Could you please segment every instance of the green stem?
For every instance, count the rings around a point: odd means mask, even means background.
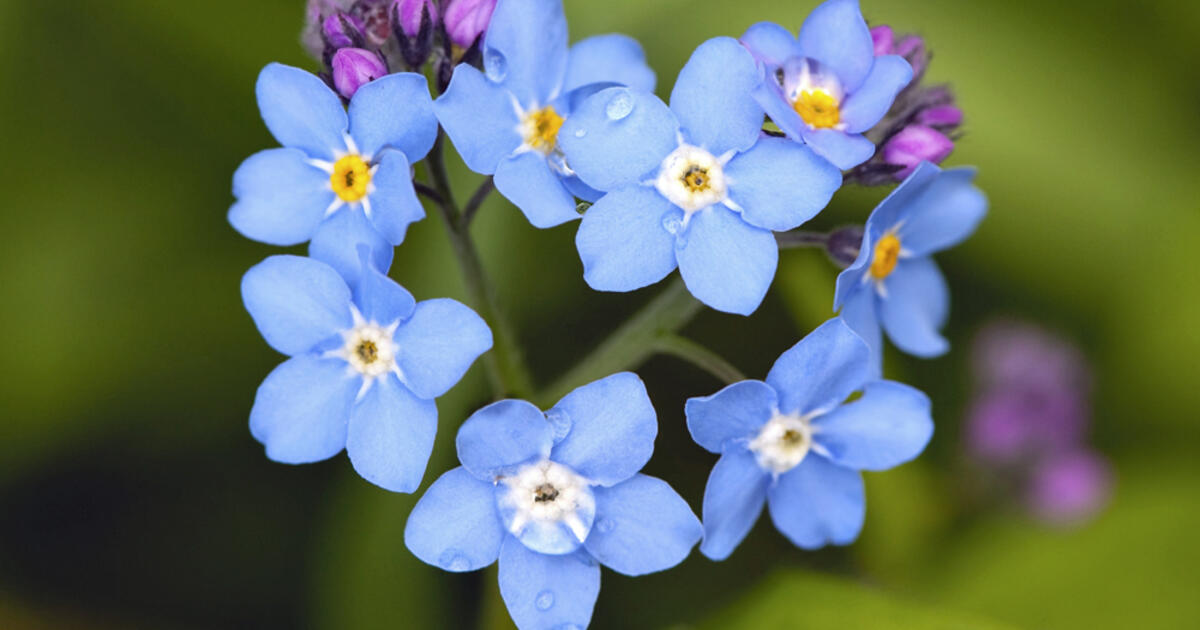
[[[823,248],[827,246],[829,242],[830,234],[819,232],[813,232],[807,231],[796,230],[792,231],[777,233],[775,238],[780,249],[798,248],[805,247],[818,247]]]
[[[734,366],[722,357],[699,343],[675,334],[664,334],[655,341],[655,350],[661,353],[674,356],[690,363],[702,369],[727,385],[746,380],[745,376]]]

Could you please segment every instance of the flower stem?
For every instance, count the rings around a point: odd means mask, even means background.
[[[489,176],[477,189],[464,207],[458,222],[458,226],[461,231],[465,233],[468,229],[471,222],[483,203],[489,195],[495,188],[493,177]]]
[[[654,344],[655,350],[660,353],[675,356],[702,369],[727,385],[746,380],[745,376],[734,366],[722,357],[706,347],[690,339],[671,333],[661,334]]]
[[[816,247],[825,248],[829,241],[830,235],[826,233],[795,230],[795,231],[776,233],[776,241],[781,249],[809,247]]]

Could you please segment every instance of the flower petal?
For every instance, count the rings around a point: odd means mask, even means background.
[[[651,187],[631,186],[607,194],[587,210],[583,217],[575,240],[584,269],[584,278],[592,289],[603,291],[631,291],[660,281],[676,268],[675,238],[663,225],[682,221],[682,212]]]
[[[354,300],[360,312],[365,319],[384,326],[407,319],[413,314],[416,304],[412,294],[381,271],[370,266],[369,255],[365,247],[359,247],[361,275],[362,279],[355,291]]]
[[[799,47],[805,57],[812,58],[833,69],[841,83],[841,87],[848,93],[854,92],[868,76],[874,61],[874,44],[860,10],[858,0],[828,0],[813,10],[803,24],[798,36]]]
[[[258,388],[250,416],[250,430],[256,440],[265,445],[267,457],[275,461],[292,464],[309,463],[324,460],[340,452],[346,444],[347,421],[354,398],[362,381],[347,371],[347,363],[338,359],[322,359],[314,355],[301,355],[292,358],[276,367]]]
[[[760,22],[749,27],[739,40],[755,57],[762,61],[769,67],[780,67],[790,58],[802,56],[797,39],[789,30],[777,24],[769,22]]]
[[[454,300],[442,298],[418,302],[411,318],[400,326],[394,336],[400,350],[397,359],[405,384],[420,398],[434,398],[442,395],[460,380],[477,357],[492,347],[492,334],[486,323],[471,309]]]
[[[798,413],[805,414],[820,410],[828,410],[839,404],[866,382],[869,368],[869,349],[866,343],[841,320],[835,318],[824,323],[780,356],[767,375],[766,382],[776,390],[780,397],[780,411],[786,414]]]
[[[335,159],[334,150],[344,150],[348,120],[340,98],[318,77],[302,69],[271,62],[260,72],[256,86],[256,94],[261,115],[270,132],[282,146],[302,150],[308,157],[331,161]]]
[[[334,267],[352,289],[358,286],[361,279],[362,264],[358,250],[359,246],[368,248],[371,254],[371,264],[381,271],[389,269],[394,253],[394,248],[363,213],[361,206],[343,206],[318,226],[309,245],[309,256]]]
[[[437,428],[437,407],[432,400],[417,399],[392,373],[376,380],[354,407],[350,416],[346,445],[347,452],[355,470],[367,481],[393,492],[412,493],[419,487],[431,455]]]
[[[410,513],[404,531],[405,544],[413,554],[424,562],[452,572],[474,571],[492,564],[498,557],[505,534],[495,509],[495,489],[493,484],[476,479],[465,468],[457,467],[445,473],[429,487]]]
[[[686,422],[691,435],[698,444],[711,452],[719,454],[740,442],[746,443],[755,436],[764,423],[770,419],[778,407],[778,398],[774,389],[762,381],[748,380],[729,385],[711,396],[689,398],[685,406]]]
[[[876,380],[882,377],[882,356],[883,350],[882,333],[877,306],[878,301],[873,285],[861,285],[859,290],[851,294],[838,316],[860,337],[867,343],[870,351],[870,364],[868,372],[868,380]]]
[[[509,155],[523,143],[517,130],[519,125],[513,97],[507,90],[488,80],[481,72],[467,64],[459,64],[455,69],[447,90],[434,103],[434,112],[458,152],[471,171],[483,174],[492,174],[501,160]]]
[[[568,466],[597,485],[610,486],[630,478],[642,468],[651,457],[658,428],[656,413],[640,378],[632,372],[621,372],[579,387],[568,394],[549,411],[569,427],[566,436],[556,444],[550,459]]]
[[[749,150],[734,157],[724,169],[729,181],[729,196],[742,210],[742,219],[754,226],[775,231],[794,229],[812,218],[824,208],[842,183],[841,171],[807,147],[783,138],[762,138]]]
[[[495,186],[505,197],[522,211],[531,224],[538,228],[548,228],[579,218],[574,197],[565,187],[558,175],[551,170],[545,156],[534,150],[502,159],[494,176]]]
[[[956,245],[972,234],[987,212],[987,198],[973,183],[975,168],[963,167],[940,171],[926,186],[919,196],[905,204],[905,222],[898,233],[904,248],[916,256],[924,256]],[[925,162],[920,168],[925,170],[938,168]]]
[[[752,92],[752,96],[763,109],[765,113],[788,138],[797,142],[804,143],[803,132],[809,129],[787,99],[779,83],[773,80],[763,80]]]
[[[706,485],[703,506],[704,537],[699,550],[710,559],[720,561],[728,557],[750,531],[761,513],[766,496],[770,477],[758,464],[755,455],[746,449],[734,448],[724,453],[713,468]]]
[[[483,44],[483,61],[488,78],[502,85],[511,92],[525,105],[543,105],[559,93],[566,69],[568,40],[567,25],[561,0],[510,0],[496,4]]]
[[[598,563],[582,550],[564,555],[547,555],[530,550],[513,536],[506,536],[501,546],[498,577],[501,596],[513,621],[520,630],[534,630],[568,628],[586,628],[589,624],[600,586],[600,569]]]
[[[262,151],[247,158],[236,170],[233,180],[233,193],[237,200],[230,209],[227,220],[241,234],[254,240],[274,245],[289,246],[310,240],[335,196],[329,186],[329,176],[323,171],[309,164],[307,156],[301,150],[284,148]]]
[[[803,139],[816,153],[831,162],[840,169],[846,170],[865,162],[873,156],[876,148],[873,142],[864,136],[857,134],[850,134],[834,129],[811,129],[804,127],[800,132]]]
[[[847,97],[840,111],[840,117],[849,133],[862,133],[870,129],[884,117],[891,107],[897,94],[912,80],[913,74],[912,68],[904,58],[897,55],[886,55],[876,58],[870,72],[861,86]]]
[[[892,381],[879,381],[868,384],[864,389],[862,397],[813,420],[814,442],[827,452],[830,461],[840,466],[861,470],[885,470],[911,460],[922,452],[932,436],[934,427],[930,412],[930,401],[926,395],[912,387]]]
[[[652,93],[623,87],[611,87],[600,91],[583,100],[565,121],[558,134],[558,142],[571,169],[589,186],[602,191],[610,191],[628,185],[640,183],[659,168],[664,158],[678,147],[679,122],[672,111]]]
[[[456,440],[458,458],[465,468],[480,480],[494,482],[497,477],[510,475],[517,466],[524,463],[548,458],[553,444],[554,430],[541,410],[526,401],[509,399],[490,404],[474,412],[460,428]]]
[[[732,150],[740,151],[748,149],[759,137],[763,121],[763,110],[751,94],[762,81],[761,74],[752,56],[737,40],[729,37],[717,37],[700,45],[680,72],[670,97],[670,107],[678,117],[689,143],[705,148],[714,155],[720,155]]]
[[[352,325],[350,310],[350,291],[343,280],[332,267],[312,259],[288,255],[278,255],[269,257],[246,272],[242,279],[241,290],[244,304],[267,343],[280,352],[290,356],[308,351],[318,344]]]
[[[778,261],[778,246],[771,232],[750,225],[741,219],[739,215],[721,206],[713,206],[694,213],[684,235],[678,241],[676,254],[681,274],[690,292],[698,299],[714,309],[748,316],[757,309],[773,280]]]
[[[771,517],[777,529],[796,545],[804,549],[817,549],[827,544],[844,545],[853,542],[861,530],[865,514],[865,494],[861,475],[858,471],[835,465],[819,455],[810,453],[798,466],[780,476],[768,492],[768,506]]]
[[[364,85],[354,94],[349,107],[350,132],[361,154],[371,159],[387,146],[403,152],[408,161],[414,163],[424,158],[431,148],[436,138],[438,125],[426,78],[411,71],[387,75]]]
[[[622,574],[636,576],[668,569],[683,561],[703,535],[703,527],[685,500],[665,482],[654,477],[639,474],[610,488],[595,488],[596,519],[585,544],[587,551],[604,565]]]
[[[586,38],[571,46],[568,54],[566,75],[562,91],[566,92],[591,83],[616,83],[647,92],[654,92],[656,77],[654,71],[646,64],[644,52],[639,42],[629,36],[618,34],[607,34]]]
[[[949,292],[944,278],[934,262],[928,258],[900,260],[895,269],[885,280],[887,294],[879,300],[880,318],[884,328],[894,344],[906,353],[925,358],[939,356],[949,350],[949,343],[937,332],[945,323],[949,307]]]
[[[369,197],[371,211],[370,220],[391,245],[398,245],[403,242],[408,225],[425,217],[425,211],[415,193],[409,161],[405,154],[396,150],[383,150],[371,182],[374,188]]]

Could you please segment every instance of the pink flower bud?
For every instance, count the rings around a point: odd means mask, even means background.
[[[874,46],[874,52],[875,56],[881,56],[893,53],[894,35],[892,28],[886,25],[880,25],[870,29],[870,32]]]
[[[336,12],[327,16],[322,24],[322,32],[325,42],[330,46],[337,49],[355,46],[363,43],[363,25],[360,20],[349,14],[341,12]]]
[[[423,21],[428,14],[431,25],[438,21],[437,7],[432,0],[394,0],[393,5],[393,14],[398,16],[400,29],[409,38],[417,37],[420,32]]]
[[[486,30],[496,4],[496,0],[451,0],[445,10],[443,21],[451,41],[462,48],[469,48]]]
[[[388,73],[387,67],[379,56],[370,51],[359,48],[342,48],[335,53],[331,61],[333,81],[337,91],[345,98],[350,100],[361,86]]]
[[[953,105],[942,105],[928,108],[921,111],[917,115],[915,119],[917,123],[931,127],[938,128],[953,128],[961,125],[963,118],[963,112],[957,107]]]
[[[937,130],[923,125],[910,125],[899,132],[885,143],[881,151],[884,162],[905,167],[894,175],[896,179],[902,180],[908,176],[921,161],[928,161],[936,164],[942,161],[953,151],[954,142]]]

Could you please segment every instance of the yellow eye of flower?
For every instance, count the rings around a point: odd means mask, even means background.
[[[869,270],[870,275],[879,281],[891,274],[897,263],[901,249],[900,239],[891,234],[887,234],[875,246],[874,255]]]
[[[702,192],[710,189],[710,177],[707,169],[699,166],[693,165],[685,172],[681,179],[688,191],[693,192]]]
[[[360,156],[351,154],[340,158],[334,165],[330,179],[331,187],[341,200],[348,202],[356,202],[366,196],[371,179],[370,169],[366,163]]]
[[[548,154],[555,149],[558,133],[564,121],[563,117],[559,115],[551,105],[528,113],[522,123],[522,129],[525,143],[531,148],[544,154]]]
[[[815,89],[801,91],[792,106],[805,123],[814,128],[832,128],[840,123],[840,114],[839,103],[833,95],[822,89]]]

